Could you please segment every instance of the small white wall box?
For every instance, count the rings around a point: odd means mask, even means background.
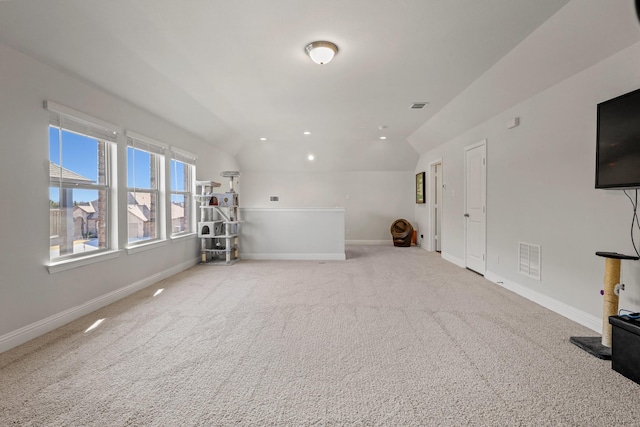
[[[215,230],[216,222],[198,222],[198,237],[213,237],[215,234]]]
[[[214,206],[227,207],[232,207],[238,205],[238,193],[219,193],[217,194],[212,194],[210,204]]]

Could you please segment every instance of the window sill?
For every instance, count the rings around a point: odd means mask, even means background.
[[[80,258],[71,259],[50,263],[47,267],[49,273],[52,274],[67,270],[72,269],[91,264],[118,257],[122,251],[118,250],[114,250]]]
[[[166,245],[168,241],[164,240],[158,241],[157,240],[151,242],[138,244],[138,245],[131,246],[126,248],[127,254],[132,254],[149,250]]]
[[[194,238],[197,236],[195,232],[188,232],[190,233],[180,234],[179,234],[171,236],[171,240],[173,241],[177,241],[189,239]]]

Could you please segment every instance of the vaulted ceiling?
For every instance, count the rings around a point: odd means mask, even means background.
[[[92,83],[195,134],[203,140],[236,156],[243,170],[305,170],[311,167],[323,170],[413,170],[422,145],[411,140],[413,134],[565,4],[568,0],[246,0],[20,0],[0,2],[0,41]],[[304,54],[304,45],[317,40],[330,40],[340,48],[333,62],[319,67]],[[429,102],[423,109],[410,109],[413,102]],[[312,167],[305,156],[313,151],[317,159]]]

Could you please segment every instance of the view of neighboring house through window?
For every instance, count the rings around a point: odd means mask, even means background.
[[[171,170],[170,184],[171,188],[171,209],[172,235],[177,235],[191,232],[193,228],[194,215],[193,210],[194,203],[193,199],[195,172],[195,156],[172,149]]]
[[[127,176],[128,198],[127,205],[128,243],[133,244],[163,238],[162,227],[162,213],[164,204],[160,195],[161,186],[164,174],[164,148],[157,144],[152,143],[127,131],[127,163],[128,171]]]
[[[50,158],[49,166],[50,238],[50,260],[54,261],[110,249],[110,234],[109,220],[111,177],[111,154],[117,133],[101,124],[97,124],[57,112],[50,107],[56,104],[50,103],[49,148]]]

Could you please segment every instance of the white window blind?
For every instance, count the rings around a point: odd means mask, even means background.
[[[144,151],[155,154],[164,155],[167,145],[149,137],[144,136],[128,130],[124,132],[127,139],[127,145],[136,149]]]
[[[103,140],[112,142],[116,142],[119,131],[119,127],[99,119],[95,118],[52,101],[45,101],[44,106],[50,113],[50,124],[73,132]]]
[[[171,156],[173,160],[179,161],[186,164],[192,165],[196,165],[197,156],[194,154],[172,146],[170,150],[171,150]]]

